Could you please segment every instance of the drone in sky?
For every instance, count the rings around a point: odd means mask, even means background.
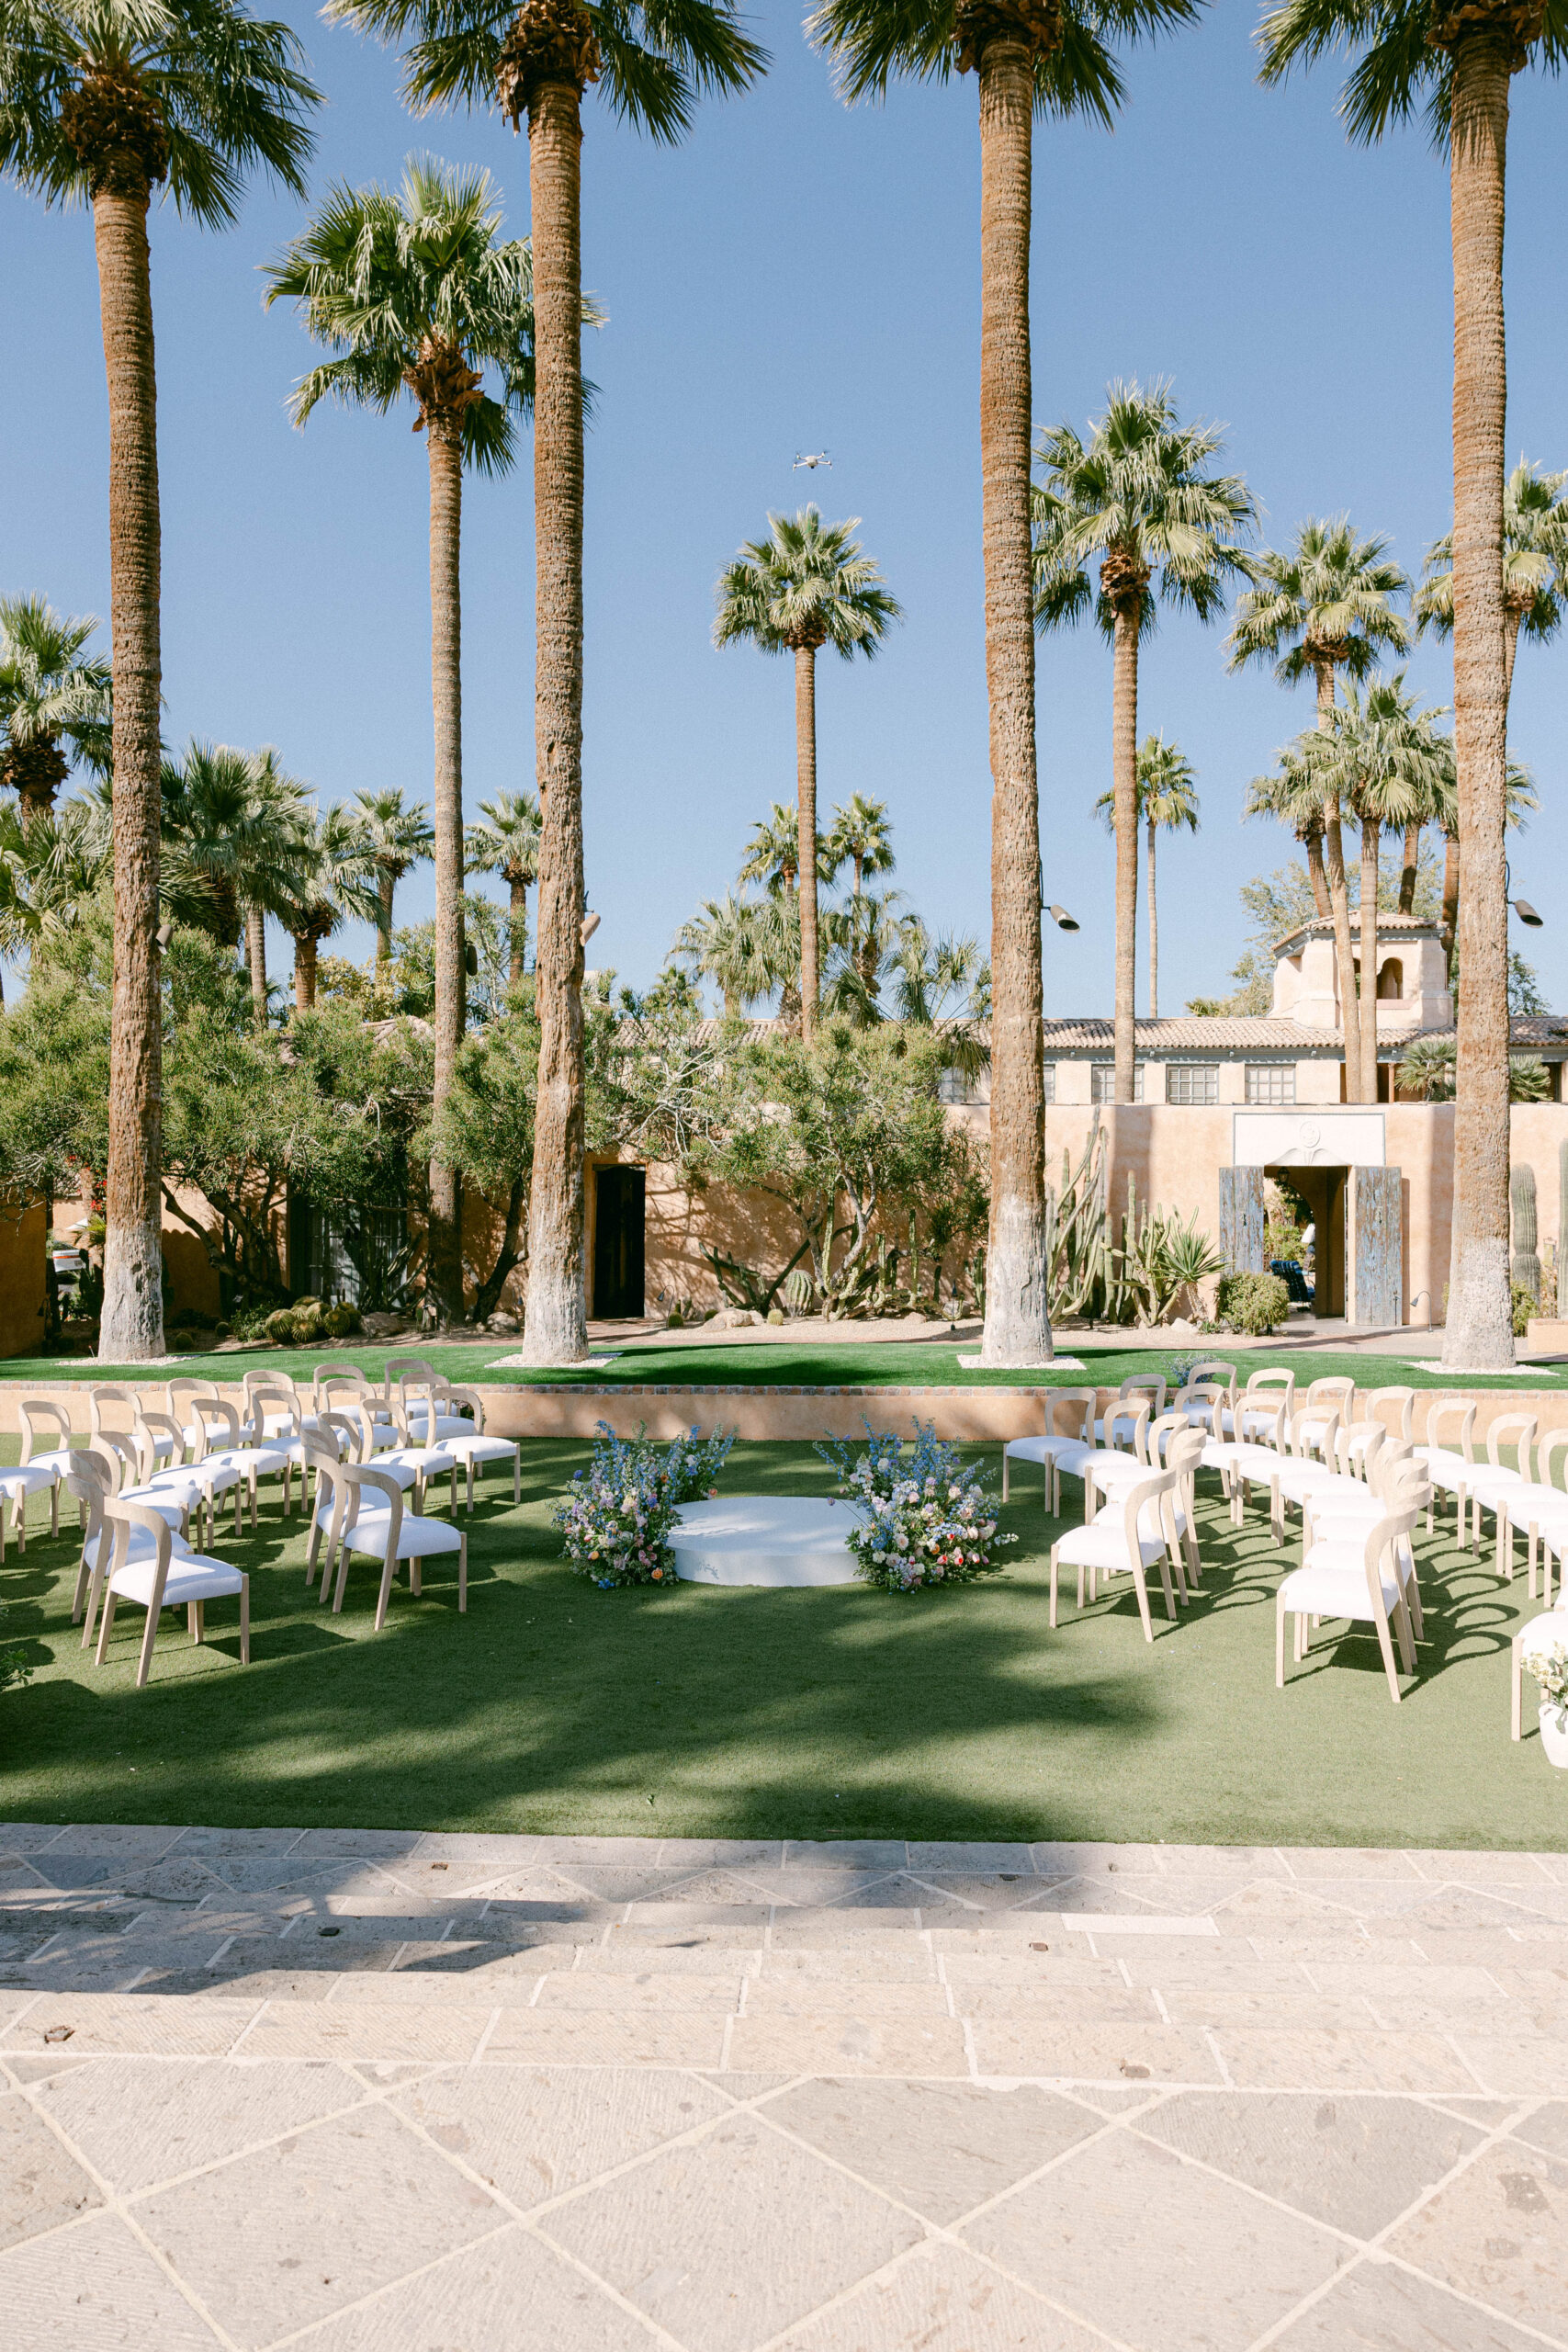
[[[820,467],[826,467],[831,470],[832,461],[826,450],[815,453],[795,455],[792,469],[804,469],[814,470]]]

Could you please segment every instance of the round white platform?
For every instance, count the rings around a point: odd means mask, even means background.
[[[844,1539],[853,1506],[829,1499],[760,1497],[740,1497],[684,1506],[671,1541],[679,1578],[732,1586],[822,1586],[854,1582],[854,1564]]]

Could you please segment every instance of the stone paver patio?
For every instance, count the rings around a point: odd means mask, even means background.
[[[764,1843],[9,1825],[0,1834],[0,2335],[8,2352],[190,2352],[298,2345],[315,2352],[1083,2352],[1111,2344],[1147,2352],[1508,2352],[1568,2344],[1568,1860],[1562,1854]]]

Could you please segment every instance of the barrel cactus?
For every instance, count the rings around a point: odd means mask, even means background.
[[[1533,1169],[1526,1163],[1513,1168],[1509,1183],[1513,1229],[1512,1283],[1539,1301],[1540,1287],[1540,1269],[1538,1249],[1537,1196]]]

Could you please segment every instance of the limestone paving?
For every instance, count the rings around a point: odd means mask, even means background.
[[[1559,1853],[696,1840],[6,1824],[0,1827],[0,2335],[7,2352],[1516,2352],[1568,2346],[1568,1860]]]

